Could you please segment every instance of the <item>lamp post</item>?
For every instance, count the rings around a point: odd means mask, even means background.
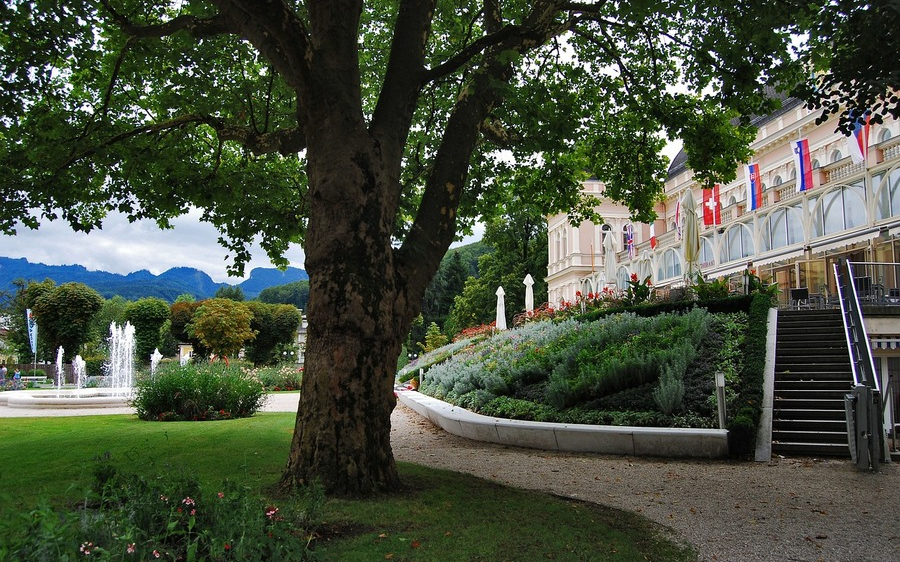
[[[719,423],[720,429],[726,429],[726,415],[725,392],[725,377],[724,373],[719,371],[715,373],[716,391],[718,407]]]

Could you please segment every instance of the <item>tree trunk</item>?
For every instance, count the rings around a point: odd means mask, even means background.
[[[358,496],[394,488],[400,483],[390,444],[390,416],[396,401],[392,387],[401,344],[419,307],[424,289],[408,289],[408,283],[398,281],[395,252],[391,245],[393,222],[396,180],[384,179],[391,175],[365,132],[338,134],[321,156],[310,147],[310,197],[314,199],[307,233],[306,268],[310,275],[309,320],[306,361],[294,436],[282,486],[287,487],[320,481],[329,494]]]

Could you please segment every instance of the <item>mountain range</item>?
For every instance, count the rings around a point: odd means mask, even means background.
[[[64,265],[60,266],[32,263],[24,258],[14,258],[0,257],[0,290],[15,291],[14,281],[18,279],[41,281],[48,278],[59,284],[70,282],[80,282],[92,288],[106,299],[118,295],[130,301],[146,297],[158,297],[172,303],[180,294],[191,294],[198,300],[212,297],[220,287],[240,287],[247,299],[255,298],[263,290],[270,287],[308,279],[308,275],[304,270],[290,267],[283,271],[276,268],[254,268],[247,279],[235,285],[214,282],[208,274],[195,268],[181,267],[172,268],[157,276],[145,269],[124,275],[102,271],[91,271],[80,265]]]

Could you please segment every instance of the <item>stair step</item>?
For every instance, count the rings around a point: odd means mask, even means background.
[[[799,409],[808,408],[830,410],[836,410],[844,408],[844,397],[847,393],[847,390],[795,390],[775,389],[775,408],[795,407]]]
[[[815,443],[815,444],[796,442],[773,442],[773,452],[781,454],[783,453],[808,456],[825,456],[850,457],[849,447],[847,443],[839,444],[833,444]]]
[[[772,424],[773,432],[778,431],[809,431],[813,432],[817,431],[832,432],[846,432],[847,426],[845,419],[840,420],[834,419],[830,420],[814,419],[783,419],[774,419]]]
[[[778,431],[773,431],[773,442],[829,443],[840,444],[844,446],[848,446],[848,435],[846,431],[842,432],[834,431],[815,431],[793,430],[780,430]]]
[[[808,409],[786,408],[780,408],[777,403],[773,409],[773,417],[777,420],[836,420],[845,421],[846,417],[844,409],[839,410],[835,409]]]
[[[852,387],[850,379],[838,379],[784,379],[775,381],[775,392],[776,396],[780,394],[789,393],[796,391],[815,393],[825,392],[832,393],[847,393]]]

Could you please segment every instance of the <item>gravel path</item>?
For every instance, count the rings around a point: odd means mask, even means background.
[[[700,561],[733,562],[900,562],[900,467],[896,464],[881,465],[875,473],[858,471],[849,461],[831,459],[777,458],[768,463],[655,459],[551,452],[514,448],[472,441],[446,433],[405,406],[398,406],[392,417],[392,446],[397,460],[466,473],[516,487],[538,490],[636,512],[674,530],[676,534],[697,547]],[[94,410],[32,410],[0,406],[0,417],[134,413],[130,408]],[[264,411],[296,411],[299,394],[272,394]]]
[[[641,514],[668,527],[697,547],[702,561],[755,562],[807,561],[812,562],[900,562],[900,469],[896,464],[882,465],[876,473],[858,471],[848,460],[796,458],[777,458],[768,463],[655,459],[526,450],[472,441],[446,433],[408,408],[399,405],[392,416],[394,456],[399,460],[471,474],[515,487],[533,489],[593,502]]]

